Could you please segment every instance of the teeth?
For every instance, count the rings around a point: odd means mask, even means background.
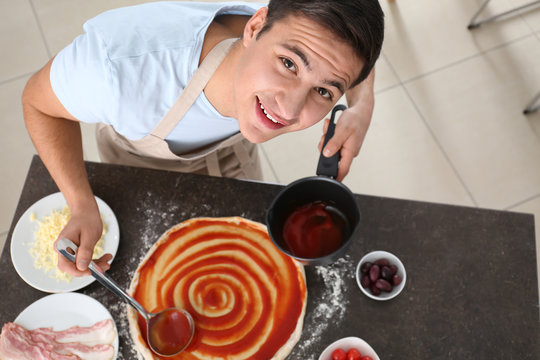
[[[267,118],[271,120],[273,122],[277,124],[279,123],[279,122],[272,118],[272,116],[267,113],[267,112],[261,103],[259,103],[260,105],[260,107],[263,111]]]

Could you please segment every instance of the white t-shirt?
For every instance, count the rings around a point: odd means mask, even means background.
[[[214,3],[180,2],[157,2],[111,10],[99,15],[84,24],[84,34],[78,37],[55,57],[51,67],[50,79],[53,91],[70,114],[81,121],[89,123],[100,122],[111,125],[120,134],[131,140],[141,139],[152,131],[172,106],[197,69],[205,33],[212,20],[218,15],[227,14],[253,15],[263,5],[243,2]],[[202,92],[194,104],[166,139],[173,152],[181,154],[225,138],[239,131],[238,122],[233,118],[221,116]]]

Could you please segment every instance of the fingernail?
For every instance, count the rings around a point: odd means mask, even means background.
[[[88,266],[89,262],[84,260],[83,261],[79,261],[77,266],[78,270],[82,271],[86,270],[86,269]]]
[[[328,157],[332,154],[331,153],[329,149],[325,149],[324,151],[324,155],[327,157]]]

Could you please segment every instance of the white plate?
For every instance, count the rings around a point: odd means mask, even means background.
[[[40,220],[49,215],[54,210],[62,210],[66,204],[64,196],[59,192],[47,196],[39,200],[27,209],[16,224],[11,241],[11,256],[14,267],[21,278],[27,283],[38,290],[51,293],[56,293],[74,291],[82,288],[90,284],[95,280],[92,276],[74,277],[70,282],[62,281],[58,281],[51,277],[53,275],[52,270],[48,273],[41,269],[34,268],[34,258],[30,255],[29,250],[35,241],[34,234],[38,229],[39,225],[38,221],[31,221],[30,214],[35,214],[36,219]],[[118,223],[114,214],[108,205],[102,200],[97,197],[96,198],[100,213],[107,228],[104,238],[104,253],[111,253],[114,257],[117,251],[119,242],[119,228]]]
[[[347,337],[338,340],[329,345],[320,355],[319,360],[331,360],[331,356],[333,351],[340,348],[347,352],[350,348],[355,348],[359,350],[362,356],[368,355],[374,360],[380,360],[380,359],[372,347],[366,342],[362,339],[357,337]]]
[[[108,310],[99,302],[91,297],[78,293],[61,293],[46,296],[34,302],[21,312],[14,322],[24,327],[29,330],[32,330],[43,327],[52,327],[54,331],[60,331],[75,326],[88,327],[102,320],[108,319],[112,317]],[[118,333],[115,323],[113,319],[116,334],[115,339],[112,344],[115,350],[114,360],[117,357],[119,344]]]

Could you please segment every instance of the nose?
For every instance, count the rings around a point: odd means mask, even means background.
[[[307,102],[308,98],[309,90],[302,86],[287,86],[280,92],[276,96],[276,100],[281,116],[289,121],[292,120],[298,119]]]

